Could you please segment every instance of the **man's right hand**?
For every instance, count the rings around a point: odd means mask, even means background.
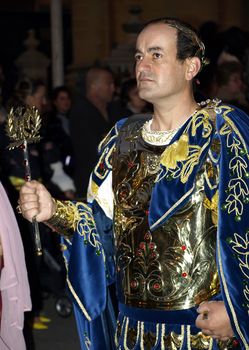
[[[24,218],[30,221],[35,217],[38,222],[43,222],[48,220],[52,217],[56,210],[56,205],[47,189],[42,184],[38,182],[33,180],[33,181],[25,183],[22,187],[20,191],[20,197],[18,202],[20,207],[21,212]]]

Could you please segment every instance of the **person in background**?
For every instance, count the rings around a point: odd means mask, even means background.
[[[127,80],[122,84],[121,91],[121,100],[125,110],[122,117],[131,116],[129,115],[144,113],[149,111],[149,107],[148,103],[139,97],[136,79],[132,77],[132,79]]]
[[[249,111],[245,93],[246,91],[246,85],[243,80],[243,72],[244,72],[242,64],[238,62],[224,62],[216,67],[215,74],[215,85],[216,89],[214,89],[216,97],[220,98],[224,102],[230,103],[247,111]]]
[[[45,120],[43,123],[43,114],[46,109],[47,101],[46,93],[47,95],[46,87],[43,81],[39,80],[32,80],[28,78],[23,78],[18,81],[13,94],[8,103],[9,109],[12,107],[24,107],[28,106],[37,108],[42,118],[42,127],[40,132],[41,136],[41,142],[38,144],[33,144],[29,146],[30,154],[30,161],[32,168],[32,177],[36,179],[40,178],[57,193],[59,192],[63,193],[66,198],[68,197],[72,198],[74,190],[74,184],[70,177],[64,172],[60,157],[60,149],[49,137],[46,132],[46,125]],[[6,165],[8,168],[7,172],[10,174],[10,179],[14,186],[20,183],[21,179],[24,181],[24,170],[22,158],[23,157],[21,149],[16,149],[6,154]]]
[[[32,178],[41,181],[47,185],[54,194],[58,195],[62,198],[67,198],[67,193],[71,193],[74,189],[73,181],[64,173],[60,159],[60,155],[59,148],[48,138],[42,124],[41,133],[41,141],[37,144],[30,144],[28,148],[31,171]],[[44,266],[43,258],[40,258],[35,255],[34,238],[31,225],[27,225],[20,215],[17,217],[22,237],[24,247],[32,300],[32,311],[26,315],[27,321],[25,325],[34,329],[41,330],[49,328],[47,324],[50,321],[43,313],[42,282],[41,277],[41,272]],[[17,206],[17,197],[20,187],[25,181],[25,172],[23,162],[23,151],[19,148],[8,150],[7,147],[10,142],[5,131],[5,122],[0,126],[1,144],[1,166],[4,177],[3,182],[7,185],[13,208]],[[42,80],[33,80],[26,78],[18,80],[14,92],[8,103],[8,109],[19,107],[36,107],[42,117],[47,102],[46,97],[46,87]],[[42,243],[48,250],[54,249],[51,246],[51,237],[46,233],[47,229],[41,226],[40,228]],[[29,335],[26,342],[30,341]],[[26,334],[30,334],[29,329]]]
[[[114,81],[112,73],[110,71],[103,68],[97,68],[93,67],[88,70],[86,74],[86,79],[85,83],[86,87],[86,95],[73,104],[70,116],[70,128],[75,160],[74,182],[75,182],[77,197],[84,197],[86,194],[88,181],[92,168],[96,162],[98,157],[97,150],[98,145],[113,123],[110,112],[109,105],[112,100],[114,92]]]
[[[52,106],[52,110],[48,117],[46,125],[46,132],[48,137],[53,143],[59,147],[60,151],[61,163],[62,161],[64,171],[71,177],[73,176],[73,154],[69,123],[69,113],[71,109],[72,105],[72,99],[70,90],[65,86],[61,86],[54,88],[51,94]]]

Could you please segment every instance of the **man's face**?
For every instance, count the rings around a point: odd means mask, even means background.
[[[62,91],[56,96],[58,97],[54,100],[54,104],[56,108],[59,113],[65,113],[69,112],[70,108],[71,108],[71,104],[72,102],[70,97],[68,93],[64,91]]]
[[[98,96],[101,100],[107,103],[111,102],[114,92],[115,89],[114,82],[112,74],[106,71],[102,71],[104,72],[101,72],[99,77],[96,83],[95,83]]]
[[[177,30],[163,23],[158,23],[147,26],[138,36],[135,56],[136,62],[136,74],[138,89],[140,97],[149,102],[154,103],[158,102],[163,99],[179,95],[186,85],[185,73],[186,71],[186,62],[179,61],[176,57],[177,53],[176,41],[177,37]]]

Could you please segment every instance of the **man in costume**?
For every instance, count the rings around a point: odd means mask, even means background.
[[[247,221],[249,196],[248,145],[246,141],[248,130],[248,116],[241,111],[217,101],[208,101],[198,104],[194,100],[192,82],[205,63],[204,46],[193,29],[178,20],[164,18],[148,23],[138,35],[136,53],[136,76],[140,96],[154,105],[154,116],[135,116],[128,120],[119,121],[99,146],[99,160],[91,176],[87,203],[54,201],[44,187],[36,182],[27,183],[21,190],[20,207],[24,216],[29,220],[34,216],[52,227],[64,237],[64,252],[68,269],[68,284],[77,309],[76,314],[83,349],[215,349],[233,346],[249,350],[249,331],[248,312],[249,290],[248,279],[249,273],[248,250],[249,242]],[[107,286],[115,280],[120,311],[113,345],[112,341],[112,315]]]

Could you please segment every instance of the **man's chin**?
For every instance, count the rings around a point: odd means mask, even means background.
[[[146,89],[139,89],[139,97],[144,100],[148,102],[152,103],[152,99],[151,101],[153,95],[152,95],[151,91],[149,91]]]

